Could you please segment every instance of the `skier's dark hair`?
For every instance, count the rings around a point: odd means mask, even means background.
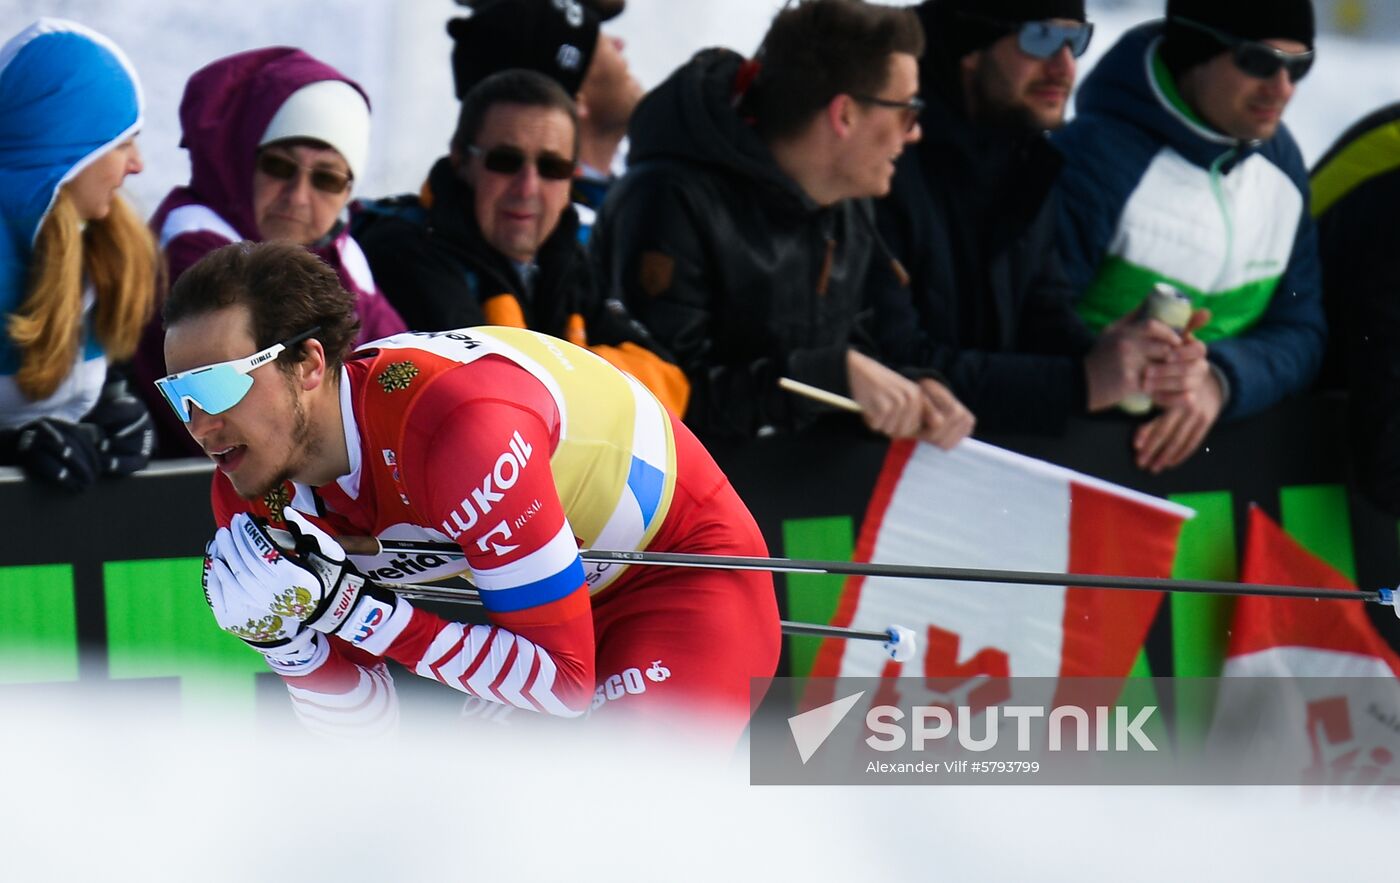
[[[324,347],[328,369],[337,369],[350,352],[359,329],[354,296],[347,292],[332,268],[301,245],[283,241],[254,242],[244,241],[213,250],[177,279],[163,307],[163,321],[167,328],[185,319],[210,313],[240,303],[249,308],[251,333],[259,350],[317,328],[314,336]],[[279,368],[288,372],[305,355],[301,346],[291,346],[278,357]]]

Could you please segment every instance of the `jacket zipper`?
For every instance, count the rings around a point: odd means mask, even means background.
[[[1225,193],[1220,169],[1223,165],[1238,154],[1238,147],[1234,147],[1219,156],[1211,165],[1209,171],[1210,186],[1225,225],[1225,254],[1223,263],[1216,277],[1215,289],[1219,291],[1233,261],[1235,233],[1233,220]]]

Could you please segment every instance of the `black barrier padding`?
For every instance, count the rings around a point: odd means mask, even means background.
[[[1277,516],[1280,487],[1317,484],[1345,484],[1350,488],[1352,531],[1358,582],[1364,589],[1395,585],[1400,576],[1400,557],[1395,520],[1367,502],[1349,479],[1344,400],[1336,397],[1314,396],[1290,400],[1258,417],[1216,427],[1203,446],[1184,466],[1155,477],[1141,472],[1132,463],[1131,437],[1137,423],[1119,415],[1073,420],[1064,436],[986,435],[983,440],[1155,495],[1227,491],[1233,494],[1237,539],[1244,537],[1244,517],[1252,501]],[[215,529],[208,501],[212,466],[189,471],[139,473],[126,479],[104,480],[82,495],[65,494],[18,479],[0,480],[0,565],[73,563],[75,575],[80,638],[86,649],[83,677],[105,675],[105,632],[101,579],[103,562],[198,556]],[[851,516],[858,530],[889,445],[864,431],[856,419],[839,414],[798,436],[774,436],[740,444],[708,441],[712,452],[753,512],[774,555],[783,555],[782,522],[796,518]],[[1366,604],[1373,622],[1392,646],[1400,650],[1400,622],[1389,608]],[[1155,671],[1169,671],[1170,635],[1160,623],[1148,639]],[[450,608],[457,618],[476,616],[469,609]]]

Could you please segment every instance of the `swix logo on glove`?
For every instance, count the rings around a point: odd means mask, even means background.
[[[343,620],[348,612],[350,606],[363,585],[363,580],[348,575],[342,583],[341,587],[332,607],[330,617],[330,622],[339,622]]]

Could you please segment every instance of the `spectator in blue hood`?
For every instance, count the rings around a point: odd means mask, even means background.
[[[1176,466],[1198,449],[1214,421],[1251,415],[1308,386],[1318,369],[1325,342],[1315,226],[1310,216],[1308,176],[1300,152],[1280,117],[1313,61],[1314,17],[1310,0],[1168,0],[1166,22],[1145,25],[1127,33],[1089,75],[1077,99],[1077,117],[1053,139],[1066,158],[1060,181],[1062,217],[1060,236],[1070,281],[1080,293],[1079,310],[1091,327],[1099,330],[1136,309],[1155,282],[1170,282],[1212,315],[1196,334],[1206,345],[1210,368],[1193,395],[1157,414],[1140,428],[1134,440],[1138,465],[1155,473]]]
[[[20,465],[29,476],[79,491],[103,475],[128,474],[148,463],[153,436],[146,408],[126,391],[126,382],[108,364],[131,356],[153,304],[157,266],[153,241],[141,220],[117,192],[127,175],[143,169],[135,137],[143,122],[143,96],[132,64],[111,41],[75,22],[43,18],[0,47],[0,304],[5,331],[0,337],[0,462]]]

